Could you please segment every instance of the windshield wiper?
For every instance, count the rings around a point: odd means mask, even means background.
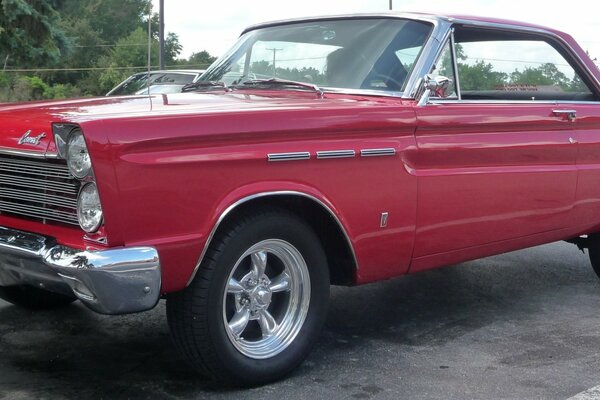
[[[193,82],[186,85],[182,87],[181,92],[187,92],[201,90],[209,90],[217,88],[223,89],[227,92],[231,90],[224,82],[212,81],[196,81],[198,82]]]
[[[324,95],[324,91],[316,85],[308,83],[282,79],[276,78],[270,78],[268,79],[252,79],[247,81],[241,82],[241,84],[236,85],[238,88],[243,85],[247,87],[251,86],[258,87],[270,87],[274,86],[285,87],[292,87],[308,89],[314,91],[318,94],[321,99]]]

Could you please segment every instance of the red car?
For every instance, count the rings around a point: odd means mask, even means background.
[[[193,368],[231,385],[256,385],[287,375],[304,359],[318,337],[326,316],[330,285],[357,285],[558,240],[569,240],[590,251],[593,267],[600,271],[600,127],[600,72],[572,37],[552,29],[521,23],[483,18],[413,14],[384,14],[328,17],[268,23],[248,28],[229,52],[214,63],[198,81],[185,87],[183,93],[11,105],[0,106],[0,297],[12,303],[31,308],[53,308],[78,299],[94,311],[113,315],[151,310],[162,297],[167,299],[167,316],[174,340]]]

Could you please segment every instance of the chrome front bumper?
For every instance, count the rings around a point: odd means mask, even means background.
[[[156,249],[149,247],[120,248],[98,251],[77,250],[57,244],[55,239],[0,226],[0,286],[28,285],[54,292],[75,296],[91,309],[102,314],[124,314],[149,310],[157,304],[160,295],[161,277],[159,258]]]

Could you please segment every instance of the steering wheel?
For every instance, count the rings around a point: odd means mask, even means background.
[[[363,88],[380,89],[378,86],[374,86],[373,83],[380,81],[384,83],[386,87],[381,89],[395,91],[401,91],[404,83],[404,81],[401,82],[395,78],[385,74],[379,73],[373,73],[368,75],[361,87]]]

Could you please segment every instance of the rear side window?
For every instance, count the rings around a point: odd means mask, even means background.
[[[520,33],[471,29],[457,30],[455,32],[455,47],[461,95],[463,99],[554,100],[595,100],[595,96],[563,52],[544,39]]]

